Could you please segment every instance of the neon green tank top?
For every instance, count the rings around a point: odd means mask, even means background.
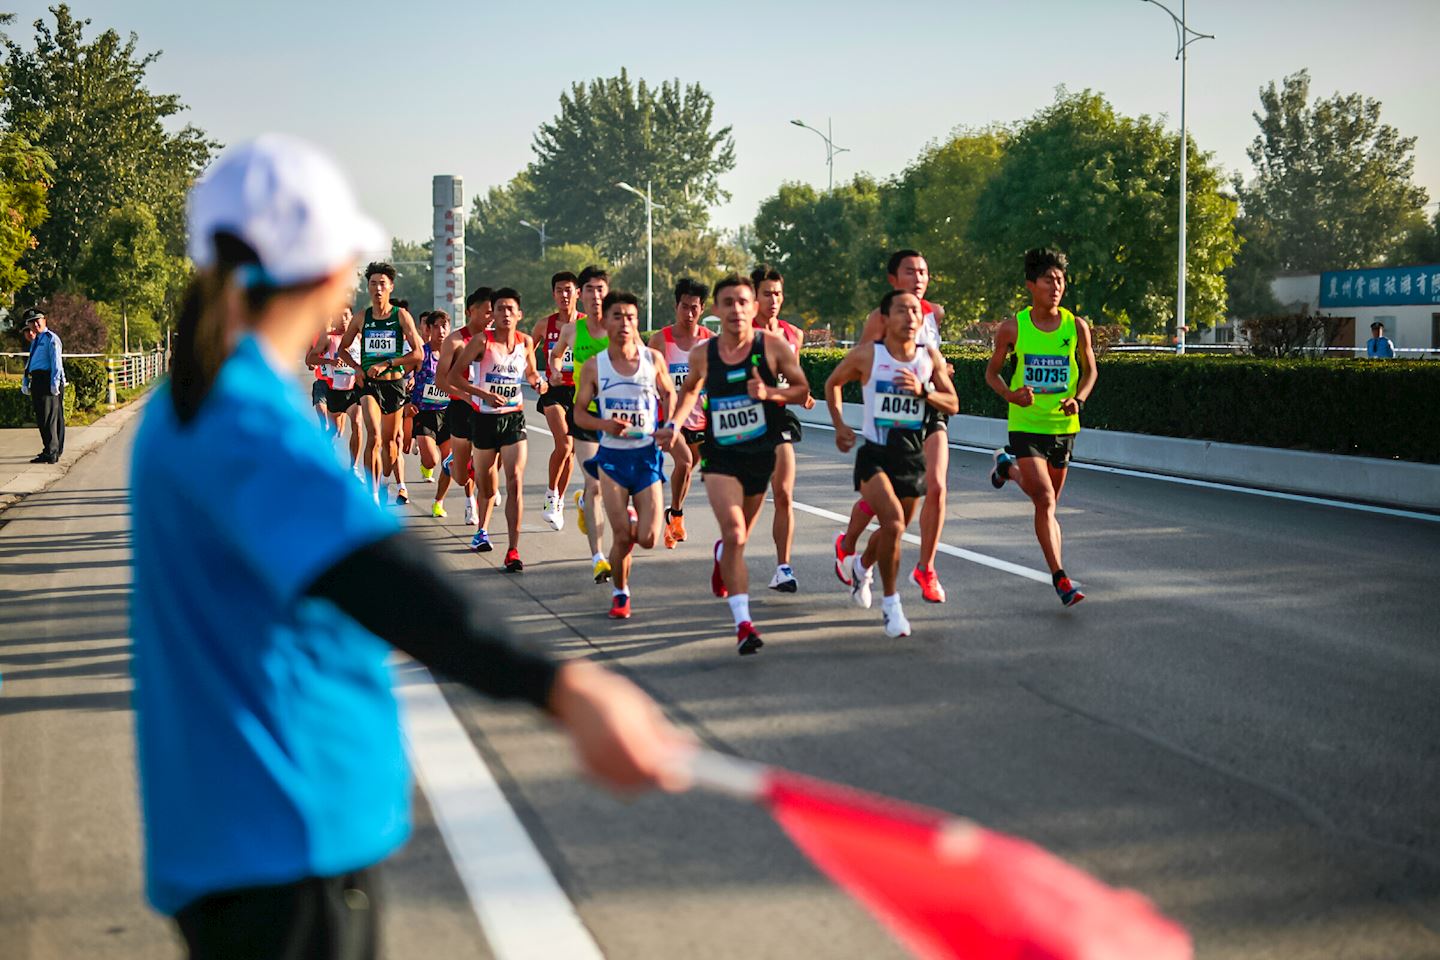
[[[405,356],[408,352],[399,318],[399,308],[392,306],[390,316],[384,320],[374,319],[371,308],[366,308],[361,334],[361,367],[367,371],[376,363]],[[405,375],[398,368],[383,378],[388,379]]]
[[[576,329],[572,349],[573,365],[577,378],[577,395],[583,382],[583,366],[588,359],[607,349],[608,345],[608,336],[594,337],[589,333],[589,322],[582,314],[576,318]],[[599,410],[593,401],[588,408],[591,413]]]
[[[1031,320],[1031,307],[1017,313],[1017,337],[1015,347],[1016,367],[1009,386],[1012,391],[1028,385],[1034,391],[1034,401],[1028,408],[1009,404],[1007,422],[1010,431],[1052,435],[1077,433],[1080,429],[1079,415],[1068,416],[1060,412],[1061,401],[1075,396],[1079,378],[1075,352],[1077,323],[1074,314],[1062,307],[1060,325],[1055,331],[1047,333],[1037,329]]]

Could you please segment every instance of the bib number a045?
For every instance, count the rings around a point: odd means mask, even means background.
[[[877,426],[883,428],[919,429],[923,423],[925,402],[923,398],[907,391],[903,391],[892,382],[877,381],[873,404],[872,417]]]
[[[761,402],[746,395],[723,397],[710,397],[708,407],[709,426],[716,443],[723,446],[733,445],[760,438],[766,433],[766,423]]]
[[[1059,356],[1027,354],[1024,358],[1023,375],[1023,385],[1030,387],[1035,394],[1054,394],[1067,392],[1070,385],[1070,358],[1066,356]]]

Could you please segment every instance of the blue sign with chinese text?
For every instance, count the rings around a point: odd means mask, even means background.
[[[1320,307],[1331,308],[1440,304],[1440,265],[1377,268],[1325,272],[1321,274]]]

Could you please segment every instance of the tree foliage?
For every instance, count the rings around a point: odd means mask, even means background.
[[[114,340],[116,346],[127,346],[123,329],[128,321],[131,345],[142,336],[153,341],[159,332],[150,329],[166,301],[168,292],[175,284],[175,276],[187,272],[186,261],[169,253],[153,212],[143,203],[129,202],[106,213],[82,249],[73,274],[75,283],[95,298],[116,308],[120,322]]]
[[[140,54],[135,34],[125,39],[110,29],[89,40],[84,35],[90,21],[75,18],[66,4],[50,8],[53,25],[42,19],[34,21],[34,46],[28,49],[10,38],[3,38],[6,53],[3,125],[45,152],[54,162],[54,182],[46,199],[50,217],[34,231],[37,245],[21,262],[30,275],[25,294],[54,292],[70,283],[82,250],[111,211],[136,202],[151,209],[168,252],[176,258],[184,254],[184,193],[218,145],[190,124],[172,133],[166,125],[185,108],[177,95],[152,93],[146,85],[146,72],[160,53]]]
[[[708,224],[708,208],[729,197],[719,186],[719,178],[736,164],[730,128],[713,129],[713,98],[697,84],[683,86],[677,79],[653,88],[643,80],[633,85],[624,69],[619,76],[575,84],[560,99],[560,114],[539,128],[534,139],[535,160],[528,167],[528,181],[534,188],[526,197],[530,220],[543,220],[558,242],[593,244],[615,262],[644,254],[645,204],[614,185],[622,180],[643,191],[648,180],[656,203],[655,228],[701,230]]]
[[[1175,139],[1157,119],[1120,116],[1102,96],[1087,90],[1073,95],[1061,91],[1054,103],[1020,126],[997,172],[979,197],[969,239],[994,266],[996,284],[1008,278],[1014,307],[1023,297],[1021,258],[1025,248],[1051,245],[1068,253],[1070,261],[1068,300],[1075,310],[1099,323],[1122,323],[1135,334],[1173,328],[1177,272],[1179,168]],[[1192,325],[1220,323],[1226,314],[1223,272],[1232,263],[1237,247],[1234,229],[1235,201],[1223,193],[1219,168],[1188,139],[1187,315]]]
[[[1246,220],[1264,225],[1265,241],[1246,251],[1238,268],[1270,273],[1357,268],[1378,265],[1402,243],[1421,215],[1427,192],[1413,183],[1415,138],[1401,136],[1397,129],[1381,121],[1381,102],[1358,94],[1336,95],[1310,103],[1310,76],[1304,70],[1286,77],[1278,89],[1273,82],[1260,90],[1261,110],[1253,115],[1260,131],[1247,152],[1256,174],[1248,183],[1237,177],[1236,187]]]
[[[97,304],[80,295],[61,292],[44,299],[37,305],[45,312],[47,325],[61,337],[65,354],[103,354],[107,352],[109,338],[107,324]]]
[[[673,321],[673,291],[675,283],[682,277],[690,277],[710,285],[723,271],[749,272],[750,258],[746,251],[726,241],[716,233],[668,229],[657,233],[654,238],[653,303],[653,326],[658,327]],[[646,317],[645,296],[647,272],[647,262],[643,253],[618,269],[612,279],[614,288],[631,291],[641,298],[640,318],[643,324]]]

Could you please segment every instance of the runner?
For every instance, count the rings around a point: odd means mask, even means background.
[[[927,602],[944,603],[947,595],[935,572],[935,559],[946,513],[949,454],[948,437],[948,416],[927,407],[925,428],[926,494],[920,516],[921,546],[918,562],[908,578],[918,586]],[[918,251],[905,249],[894,252],[887,265],[887,278],[892,288],[911,293],[921,300],[923,323],[916,340],[919,345],[940,348],[943,308],[924,299],[930,278],[926,260]],[[853,506],[847,531],[836,539],[836,574],[848,585],[849,554],[854,551],[860,534],[872,518],[866,501],[862,498]],[[859,342],[872,342],[884,336],[885,322],[879,311],[871,311]],[[946,363],[947,376],[953,378],[953,366]]]
[[[846,453],[856,445],[856,434],[843,420],[841,395],[844,384],[858,381],[862,384],[864,445],[855,454],[854,485],[868,503],[880,529],[869,538],[864,553],[851,559],[852,600],[865,609],[872,605],[871,584],[878,563],[883,587],[882,612],[885,634],[892,639],[910,635],[911,627],[905,616],[898,591],[902,535],[911,522],[926,485],[924,434],[929,409],[952,415],[958,410],[958,400],[937,347],[917,345],[916,337],[923,326],[923,302],[911,293],[893,290],[884,295],[878,308],[887,321],[883,340],[859,342],[835,368],[824,387],[839,450]]]
[[[609,290],[609,274],[598,267],[587,265],[578,278],[583,313],[573,322],[562,329],[548,356],[549,376],[561,374],[565,355],[570,355],[574,366],[583,367],[585,361],[604,350],[608,343],[603,320],[603,301]],[[598,480],[582,469],[584,462],[594,458],[598,452],[598,433],[575,425],[573,407],[567,424],[572,441],[575,461],[582,465],[581,476],[585,488],[576,494],[578,526],[586,537],[591,555],[594,582],[601,583],[611,579],[611,566],[601,549],[604,531],[604,512],[601,506]],[[598,409],[590,409],[592,415],[598,414]]]
[[[382,262],[371,262],[365,272],[371,304],[361,315],[353,317],[340,346],[340,360],[356,339],[360,339],[361,368],[357,373],[360,395],[361,414],[366,428],[365,458],[374,500],[381,503],[384,478],[397,469],[395,465],[400,458],[400,416],[406,397],[403,385],[405,367],[419,364],[421,357],[421,339],[408,312],[389,303],[396,275],[393,266]],[[397,502],[404,503],[403,478],[397,488]]]
[[[413,431],[418,444],[423,476],[430,474],[450,452],[450,432],[445,420],[446,408],[450,401],[442,387],[438,384],[436,375],[443,345],[449,335],[450,319],[446,311],[434,311],[427,314],[421,326],[425,339],[422,361],[417,369],[411,399]],[[443,518],[447,515],[443,505],[443,488],[437,483],[436,497],[432,505],[431,517]],[[441,482],[449,475],[442,473]]]
[[[518,554],[523,503],[522,485],[528,445],[520,382],[527,382],[539,393],[545,393],[547,383],[538,375],[532,339],[516,328],[523,318],[518,291],[507,287],[496,290],[491,297],[494,331],[475,337],[464,347],[455,363],[463,365],[475,364],[473,395],[479,400],[470,426],[476,477],[480,480],[481,524],[470,546],[481,553],[491,551],[487,528],[493,506],[494,482],[497,459],[503,469],[507,486],[506,507],[508,548],[502,565],[507,572],[521,572],[524,566]]]
[[[568,270],[553,274],[551,279],[552,297],[557,310],[535,326],[531,339],[541,348],[549,389],[537,399],[537,409],[545,418],[554,443],[548,466],[548,485],[542,518],[556,531],[563,529],[564,494],[571,479],[573,447],[567,425],[575,393],[572,358],[567,354],[562,356],[558,376],[550,370],[549,356],[564,326],[575,322],[577,315],[578,278]]]
[[[690,351],[700,342],[711,337],[711,331],[699,323],[710,291],[707,285],[686,276],[677,282],[674,293],[676,302],[674,322],[652,336],[648,346],[664,357],[676,391],[683,385],[690,368]],[[681,427],[678,438],[669,445],[674,465],[670,478],[671,506],[665,509],[664,544],[671,549],[686,539],[683,508],[690,486],[694,468],[700,459],[700,447],[705,427],[704,394]]]
[[[784,340],[754,328],[757,307],[753,281],[733,273],[716,283],[713,308],[721,320],[720,334],[694,347],[690,357],[690,369],[671,419],[683,423],[698,401],[703,388],[707,396],[707,422],[701,464],[707,494],[722,534],[715,546],[711,585],[715,596],[728,598],[737,633],[737,650],[741,656],[757,653],[764,643],[751,620],[744,550],[775,469],[775,435],[782,413],[779,402],[801,403],[808,394],[808,384],[793,351]],[[777,375],[783,375],[791,386],[779,388]]]
[[[360,446],[359,409],[354,370],[359,365],[352,349],[348,366],[336,362],[338,351],[353,314],[348,307],[335,316],[326,333],[318,337],[306,362],[317,365],[317,373],[323,371],[327,386],[325,404],[327,432],[339,437],[347,419],[350,425],[349,437],[350,469],[354,470],[359,458]]]
[[[1056,513],[1085,404],[1098,379],[1089,324],[1060,305],[1065,291],[1068,257],[1052,249],[1032,249],[1024,255],[1025,280],[1033,304],[999,326],[985,376],[988,386],[1008,402],[1009,444],[995,451],[991,483],[997,490],[1012,479],[1034,504],[1034,528],[1061,603],[1069,608],[1086,598],[1064,571],[1061,553],[1061,530]],[[1015,370],[1008,385],[1002,376],[1002,367],[1011,352],[1015,353]]]
[[[795,593],[798,589],[798,582],[790,563],[794,524],[793,496],[796,466],[793,444],[800,441],[803,435],[800,421],[791,409],[783,409],[776,429],[776,466],[772,481],[774,512],[772,535],[776,546],[777,566],[769,587],[780,592]],[[755,285],[758,304],[757,327],[783,339],[798,356],[803,340],[803,331],[778,317],[784,302],[783,276],[771,266],[763,264],[752,270],[751,278]],[[814,407],[815,399],[807,393],[802,407],[807,410]],[[788,386],[783,376],[778,379],[781,387]]]
[[[406,404],[402,411],[401,424],[401,455],[399,459],[403,461],[404,457],[418,452],[417,440],[414,431],[414,419],[418,410],[413,399],[416,392],[416,385],[419,381],[418,370],[407,370],[405,380]],[[424,342],[429,340],[429,320],[434,311],[423,311],[416,318],[416,326]],[[422,481],[428,481],[431,473],[422,465],[420,472]],[[422,364],[423,362],[423,341],[422,343]],[[396,305],[401,305],[399,300]]]
[[[490,298],[494,290],[482,285],[466,297],[466,324],[445,339],[436,368],[436,380],[448,393],[450,402],[445,411],[444,421],[450,436],[451,453],[448,466],[442,465],[442,475],[437,484],[436,498],[442,501],[455,473],[453,463],[461,463],[460,477],[466,498],[464,523],[473,527],[479,523],[470,438],[474,410],[468,390],[474,387],[469,382],[469,367],[455,363],[463,349],[477,333],[483,335],[491,321]]]
[[[674,439],[674,423],[661,423],[663,412],[674,408],[674,388],[662,354],[641,344],[638,332],[638,297],[618,290],[606,295],[602,305],[608,340],[607,348],[584,362],[574,413],[575,424],[600,434],[598,454],[581,466],[598,480],[605,510],[612,529],[611,567],[613,580],[610,619],[627,619],[631,616],[629,576],[634,547],[653,548],[660,535],[663,478],[661,446]],[[598,402],[598,416],[589,412],[593,401]]]

